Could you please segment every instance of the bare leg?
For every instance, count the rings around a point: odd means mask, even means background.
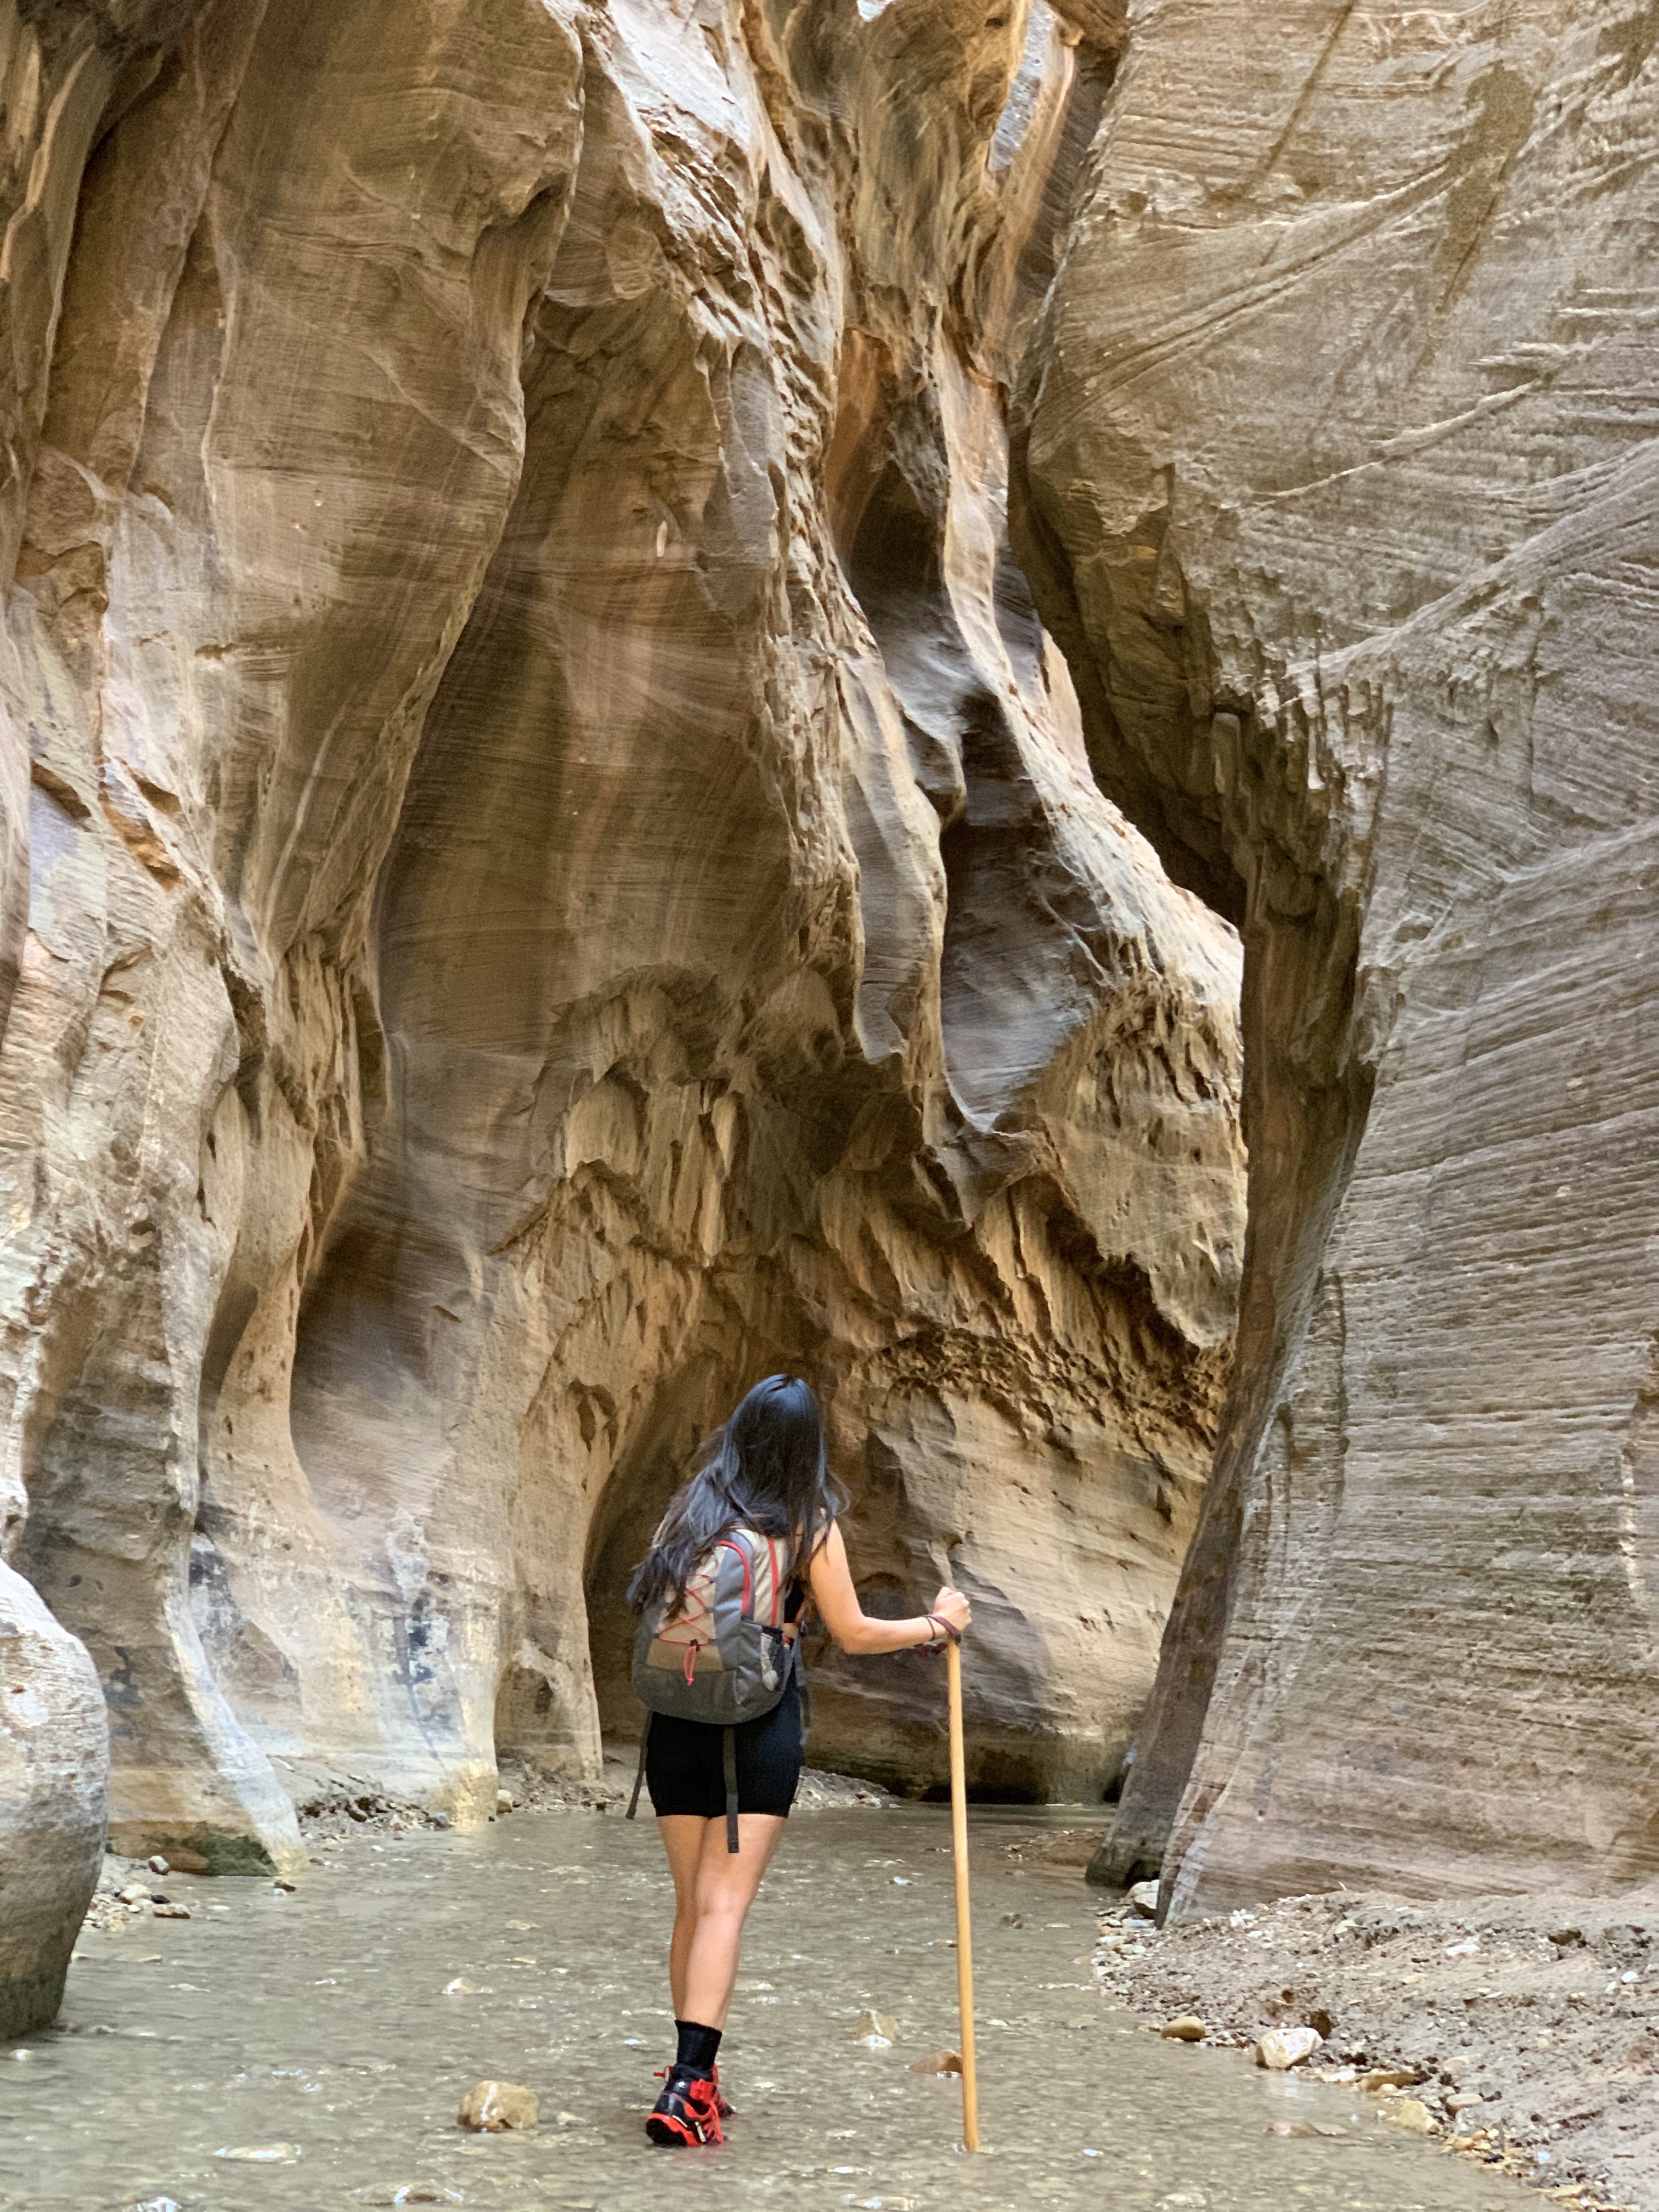
[[[684,1993],[687,2017],[723,2030],[738,1971],[744,1920],[787,1825],[781,1817],[757,1814],[739,1815],[739,1852],[734,1855],[727,1850],[725,1821],[708,1822],[696,1887],[696,1928],[686,1957]]]
[[[659,1821],[676,1887],[676,1917],[671,1951],[671,1980],[675,2016],[718,2028],[724,2027],[738,1969],[744,1919],[787,1825],[782,1818],[759,1814],[739,1815],[739,1851],[728,1852],[724,1819],[706,1820],[690,1816],[669,1816]]]
[[[705,1832],[714,1824],[698,1815],[659,1816],[658,1827],[664,1844],[675,1889],[675,1915],[670,1954],[670,1976],[673,2010],[676,2020],[691,2017],[685,2010],[685,1965],[696,1925],[696,1881]]]

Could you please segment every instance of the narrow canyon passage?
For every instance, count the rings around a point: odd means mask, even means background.
[[[881,1933],[933,1892],[945,1741],[924,1662],[815,1656],[814,1758],[917,1802],[863,1827],[804,1824],[757,1929],[754,2019],[777,2018],[780,2059],[721,2174],[752,2202],[799,2178],[859,2204],[1086,2194],[1104,2160],[1129,2207],[1493,2208],[1478,2179],[1373,2132],[1269,2140],[1262,2113],[1306,2094],[1133,2034],[1080,1984],[1085,1887],[1004,1938],[1001,1822],[1086,1805],[1097,1882],[1156,1881],[1161,1931],[1304,1894],[1597,1899],[1624,1914],[1620,1978],[1659,1933],[1659,0],[0,0],[0,2039],[11,2189],[180,2188],[219,2208],[395,2187],[380,2157],[433,2159],[468,2203],[557,2186],[611,2212],[641,2063],[605,2008],[644,1985],[660,1876],[647,1836],[607,1821],[493,1826],[501,1782],[590,1790],[637,1723],[623,1589],[700,1440],[769,1371],[817,1390],[862,1603],[909,1614],[948,1580],[972,1601],[966,1774],[983,1808],[993,2160],[970,2175],[916,2145],[940,2098],[891,2054],[836,2049],[859,2100],[847,2151],[801,2105],[844,1988],[928,2018],[939,1953]],[[1611,2043],[1492,2124],[1543,2175],[1593,2091],[1622,2140],[1579,2177],[1595,2203],[1659,2207],[1659,2027],[1632,2003]],[[106,1850],[187,1869],[202,1909],[143,1966],[81,1930]],[[447,2131],[457,2038],[469,2061],[580,2088],[532,2146],[465,2146]],[[356,1796],[411,1832],[314,1866],[307,1825]],[[266,2173],[219,2161],[222,2106],[306,2136]],[[475,2000],[428,1988],[436,1933],[493,1978]],[[1241,2033],[1299,2008],[1298,1973],[1264,1989]],[[787,1983],[775,1929],[787,1905],[811,1934]],[[535,1966],[495,1942],[512,1893]]]
[[[534,2209],[534,2212],[657,2212],[667,2188],[690,2212],[744,2212],[782,2203],[888,2212],[1003,2212],[1022,2203],[1185,2212],[1516,2212],[1527,2197],[1378,2124],[1374,2099],[1255,2070],[1245,2056],[1171,2045],[1100,1995],[1090,1972],[1096,1911],[1075,1871],[1013,1860],[1008,1846],[1041,1836],[1040,1816],[1009,1809],[975,1820],[975,1947],[981,1994],[982,2156],[961,2156],[959,2086],[909,2066],[956,2037],[948,1820],[941,1811],[905,1806],[798,1813],[751,1921],[721,2074],[738,2114],[722,2150],[689,2155],[653,2149],[639,2129],[672,2038],[662,1964],[671,1898],[656,1835],[612,1814],[522,1813],[483,1833],[328,1843],[302,1892],[175,1881],[196,1917],[84,1937],[59,2030],[31,2040],[26,2062],[0,2061],[0,2204],[8,2212],[72,2212],[166,2198],[222,2212],[338,2212],[408,2203]],[[453,2126],[455,2106],[473,2081],[493,2075],[533,2087],[542,2107],[536,2132],[478,2140]],[[897,2039],[883,2050],[854,2039],[866,2007],[892,2018]],[[1289,2140],[1267,2130],[1286,2119],[1312,2131]],[[269,2164],[220,2156],[264,2148]]]

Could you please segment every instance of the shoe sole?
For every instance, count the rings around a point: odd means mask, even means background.
[[[708,2147],[708,2139],[697,2136],[694,2130],[669,2118],[653,2115],[646,2120],[646,2132],[652,2142],[662,2147],[678,2148],[695,2148]]]

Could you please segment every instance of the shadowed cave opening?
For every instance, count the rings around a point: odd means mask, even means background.
[[[842,1659],[819,1624],[808,1628],[804,1646],[811,1708],[829,1723],[836,1747],[828,1763],[808,1734],[807,1760],[878,1783],[896,1796],[933,1802],[948,1798],[948,1784],[938,1771],[943,1747],[942,1682],[936,1663],[908,1653]],[[605,1740],[632,1759],[638,1738],[641,1712],[629,1682],[635,1624],[622,1598],[666,1500],[683,1476],[685,1460],[661,1453],[608,1490],[590,1542],[585,1586],[595,1687]],[[1012,1746],[975,1746],[970,1759],[969,1793],[977,1802],[1041,1804],[1049,1797],[1042,1761]],[[894,1619],[913,1615],[921,1601],[916,1584],[878,1565],[854,1576],[861,1606],[875,1617]],[[533,1730],[525,1731],[519,1681],[506,1676],[497,1713],[498,1753],[533,1761]],[[868,1487],[868,1465],[875,1452],[854,1477],[850,1525],[855,1553],[860,1517],[882,1517],[882,1495]],[[882,1738],[860,1751],[859,1738],[868,1729]]]

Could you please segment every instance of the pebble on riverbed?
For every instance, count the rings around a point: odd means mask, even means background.
[[[851,2032],[854,2038],[872,2048],[888,2047],[898,2039],[897,2023],[890,2016],[873,2009],[866,2009],[860,2013]]]
[[[1186,2043],[1196,2044],[1204,2041],[1206,2033],[1206,2022],[1194,2014],[1182,2014],[1164,2023],[1158,2031],[1163,2038]]]
[[[458,2112],[458,2124],[474,2132],[498,2132],[531,2130],[538,2125],[539,2102],[535,2094],[525,2086],[495,2081],[483,2081],[474,2085],[463,2099]]]
[[[353,2191],[354,2199],[366,2205],[376,2207],[399,2207],[416,2205],[448,2205],[465,2203],[462,2191],[435,2180],[416,2180],[400,2185],[386,2184]]]
[[[960,2075],[963,2070],[963,2063],[960,2054],[953,2050],[942,2049],[927,2054],[911,2063],[908,2070],[915,2074],[936,2076],[950,2075]]]
[[[1402,2097],[1389,2106],[1384,2115],[1388,2124],[1406,2132],[1427,2136],[1434,2131],[1435,2123],[1428,2109],[1419,2100]]]
[[[1414,2086],[1422,2081],[1424,2075],[1421,2069],[1407,2066],[1373,2069],[1363,2077],[1360,2086],[1364,2093],[1374,2094]]]
[[[137,1921],[151,1917],[181,1919],[191,1917],[190,1910],[155,1887],[160,1875],[195,1870],[180,1862],[193,1860],[196,1856],[181,1850],[170,1858],[158,1853],[143,1862],[106,1855],[84,1922],[85,1931],[118,1933]]]
[[[1255,2055],[1256,2066],[1271,2070],[1285,2071],[1303,2063],[1323,2045],[1324,2038],[1316,2028],[1305,2026],[1267,2031],[1257,2041]]]

